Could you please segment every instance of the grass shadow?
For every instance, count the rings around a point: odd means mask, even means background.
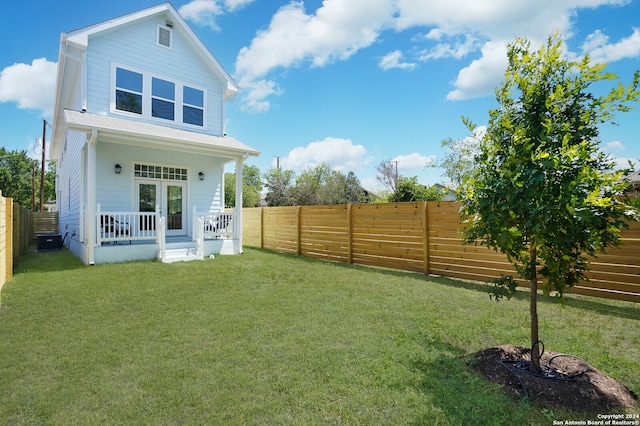
[[[466,353],[462,350],[429,334],[415,336],[422,342],[424,350],[420,353],[413,354],[405,361],[420,379],[414,385],[417,391],[422,394],[428,402],[423,410],[417,411],[413,425],[436,424],[529,424],[532,416],[536,416],[534,408],[529,402],[512,399],[497,385],[490,383],[469,365],[472,355]]]
[[[329,263],[336,267],[346,268],[351,270],[374,271],[379,274],[401,278],[408,278],[467,290],[486,294],[489,299],[489,292],[492,288],[492,283],[459,279],[433,275],[427,275],[417,272],[405,271],[365,265],[352,264],[336,261],[329,261],[322,259],[306,257],[288,253],[281,253],[265,249],[250,248],[249,250],[261,250],[276,255],[311,263]],[[622,302],[575,294],[567,292],[564,297],[568,306],[627,319],[640,319],[640,305],[629,302]],[[518,301],[528,302],[530,296],[528,288],[519,286],[511,298]],[[540,292],[538,298],[538,304],[546,304],[561,305],[560,299],[552,296],[546,296]],[[502,303],[508,303],[507,299]]]
[[[34,247],[30,247],[28,253],[20,257],[14,270],[14,276],[26,273],[41,273],[67,271],[86,267],[81,260],[71,253],[68,249],[64,248],[60,250],[50,251],[36,252]]]

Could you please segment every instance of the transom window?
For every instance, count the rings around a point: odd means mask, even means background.
[[[133,70],[118,66],[114,66],[115,77],[113,90],[114,98],[111,111],[116,113],[133,114],[148,118],[169,121],[202,128],[206,126],[206,90],[188,84]]]
[[[188,174],[187,169],[176,167],[145,164],[134,164],[134,177],[145,178],[169,180],[173,180],[186,181]]]

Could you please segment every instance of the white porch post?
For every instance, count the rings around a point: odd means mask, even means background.
[[[88,140],[87,147],[87,165],[86,169],[87,175],[87,213],[85,218],[87,222],[87,240],[89,255],[89,264],[92,265],[95,263],[95,247],[97,239],[96,208],[96,156],[97,130],[93,129]]]
[[[243,158],[238,158],[236,161],[236,184],[235,217],[234,231],[236,239],[238,240],[238,252],[243,253],[242,236],[243,232],[242,227],[242,218],[243,196],[243,190],[242,192],[243,184],[243,177],[242,173],[243,165]]]

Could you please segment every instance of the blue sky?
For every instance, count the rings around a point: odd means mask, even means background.
[[[299,171],[324,162],[344,172],[354,171],[366,188],[377,189],[375,166],[384,161],[397,161],[400,175],[417,176],[422,184],[446,182],[439,169],[424,167],[443,158],[442,139],[463,139],[469,135],[460,118],[467,115],[478,125],[487,124],[488,110],[496,106],[493,90],[500,83],[506,63],[505,46],[519,36],[527,37],[537,48],[554,30],[561,32],[569,53],[577,58],[588,53],[595,62],[609,62],[609,70],[617,73],[625,84],[630,82],[633,72],[640,67],[640,1],[610,0],[363,0],[285,1],[275,0],[197,0],[172,2],[199,37],[242,88],[237,100],[227,104],[227,133],[262,152],[261,156],[247,161],[265,173],[279,157],[281,166]],[[3,24],[0,30],[4,43],[0,53],[0,143],[8,149],[24,149],[35,155],[40,152],[36,141],[42,134],[42,117],[51,118],[60,32],[68,32],[161,3],[143,0],[98,2],[33,0],[8,2],[3,7]],[[620,161],[640,159],[640,104],[632,112],[618,115],[615,124],[601,127],[601,148]]]

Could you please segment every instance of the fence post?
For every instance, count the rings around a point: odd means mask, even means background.
[[[15,265],[13,257],[14,256],[13,249],[14,242],[13,241],[14,232],[13,225],[14,220],[13,215],[13,198],[5,198],[6,216],[6,221],[5,225],[6,235],[6,246],[5,250],[6,256],[6,276],[1,278],[7,281],[12,279],[12,274],[14,265]]]
[[[353,242],[352,219],[352,204],[347,204],[347,243],[347,260],[349,264],[353,263]]]
[[[297,256],[301,256],[301,207],[297,205],[296,210],[296,227],[297,231],[296,244],[296,248]]]
[[[0,307],[1,305],[1,290],[8,276],[8,271],[10,267],[9,262],[9,258],[7,255],[8,247],[7,222],[8,224],[7,215],[7,209],[6,200],[3,196],[0,189]]]
[[[260,248],[264,250],[264,214],[265,208],[261,206],[260,211]]]
[[[423,213],[422,211],[423,222],[423,271],[425,275],[429,275],[429,222],[428,207],[428,203],[426,200],[423,204]]]

